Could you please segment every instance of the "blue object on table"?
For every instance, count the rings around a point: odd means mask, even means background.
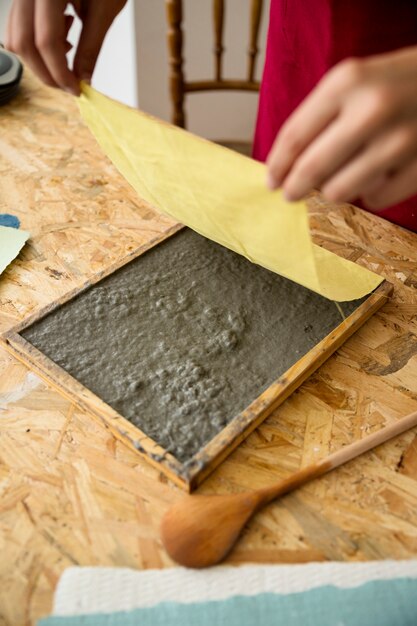
[[[127,612],[68,617],[51,617],[39,621],[37,626],[417,626],[417,580],[412,578],[398,578],[390,580],[375,580],[354,588],[341,588],[330,586],[323,586],[303,592],[285,595],[266,593],[253,596],[236,596],[224,600],[187,604],[167,602],[148,608],[137,609]]]
[[[20,221],[18,217],[14,215],[6,213],[2,214],[0,214],[0,226],[2,226],[14,228],[18,229],[20,226]]]

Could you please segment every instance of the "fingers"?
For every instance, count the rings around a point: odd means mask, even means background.
[[[50,74],[57,85],[75,95],[79,95],[79,83],[74,73],[69,70],[67,63],[66,55],[68,48],[66,40],[67,32],[67,21],[64,12],[66,4],[66,0],[36,0],[34,20],[35,28],[35,43]]]
[[[64,15],[66,0],[14,0],[9,17],[6,35],[6,47],[21,56],[29,67],[37,74],[40,79],[48,85],[55,87],[61,87],[75,94],[79,93],[78,80],[68,68],[66,54],[71,47],[66,38],[72,23],[72,17]]]
[[[102,0],[96,1],[91,1],[85,5],[85,9],[81,14],[83,25],[77,50],[74,60],[74,72],[79,79],[90,81],[92,76],[97,59],[105,37],[108,30],[115,17],[125,4],[124,0],[114,1],[107,5]]]
[[[313,188],[320,188],[323,182],[329,179],[333,173],[341,168],[360,148],[363,144],[365,130],[361,124],[353,127],[346,123],[345,116],[341,116],[319,135],[296,161],[287,177],[282,184],[286,198],[290,200],[296,200],[300,199]]]
[[[269,154],[266,162],[268,169],[268,186],[273,189],[280,186],[297,159],[304,150],[327,126],[337,115],[339,106],[335,99],[327,98],[322,99],[322,89],[318,88],[295,111],[281,129]]]
[[[417,132],[413,131],[414,122],[417,118],[415,108],[409,103],[414,101],[415,52],[412,59],[399,59],[403,74],[396,68],[390,70],[392,59],[348,60],[339,64],[332,69],[291,116],[278,135],[267,161],[270,187],[282,186],[288,200],[298,200],[315,188],[321,188],[331,200],[351,200],[373,189],[377,182],[385,181],[388,173],[404,166],[416,152]],[[396,130],[402,122],[405,128]]]
[[[10,14],[7,31],[7,47],[22,56],[25,61],[42,80],[49,85],[62,88],[76,95],[80,94],[79,83],[80,78],[90,80],[105,35],[114,18],[125,5],[126,0],[72,0],[71,4],[84,24],[74,62],[74,72],[69,69],[66,56],[72,45],[67,41],[68,32],[72,24],[72,17],[64,14],[69,0],[14,0]]]
[[[381,125],[390,112],[389,108],[385,108],[374,98],[368,98],[362,94],[356,101],[353,96],[347,106],[343,105],[337,118],[310,143],[293,165],[289,174],[283,182],[283,187],[286,197],[291,200],[296,200],[300,199],[313,188],[320,188],[328,183],[336,171],[342,171],[348,162],[369,143],[373,140],[374,134],[377,138],[381,136]],[[403,150],[403,143],[399,144],[397,149]],[[393,151],[389,149],[389,155]]]
[[[361,63],[354,59],[348,59],[337,66],[327,73],[317,86],[295,111],[284,125],[277,138],[267,160],[268,172],[268,186],[275,188],[281,184],[294,165],[297,159],[304,151],[326,128],[339,114],[343,106],[345,95],[352,86],[358,84],[362,79],[363,70]]]
[[[98,21],[93,13],[90,10],[85,16],[83,20],[83,25],[77,50],[74,60],[74,71],[79,79],[90,81],[92,76],[97,59],[106,33],[111,22]]]
[[[6,33],[6,48],[21,56],[32,70],[40,79],[48,85],[56,87],[57,84],[50,73],[35,46],[34,21],[34,4],[33,0],[14,0],[9,16]]]
[[[332,201],[352,201],[366,194],[372,193],[374,189],[379,188],[392,176],[392,172],[402,170],[409,162],[415,153],[415,147],[417,140],[417,126],[413,128],[400,127],[387,131],[374,139],[368,146],[341,169],[322,186],[323,196]]]
[[[362,198],[366,207],[372,210],[379,210],[396,204],[404,200],[417,193],[417,158],[414,158],[409,164],[400,171],[392,176],[376,190],[363,196]]]

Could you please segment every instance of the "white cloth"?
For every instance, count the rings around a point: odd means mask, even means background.
[[[314,563],[295,565],[267,565],[219,566],[204,570],[193,570],[182,568],[138,571],[124,568],[81,567],[67,568],[61,577],[55,594],[53,615],[65,616],[123,611],[152,606],[164,601],[173,601],[187,603],[208,600],[218,600],[237,595],[253,595],[270,592],[286,594],[303,591],[325,585],[333,585],[339,587],[356,587],[368,581],[406,577],[417,578],[417,560],[404,561],[383,561],[346,563],[342,562]]]

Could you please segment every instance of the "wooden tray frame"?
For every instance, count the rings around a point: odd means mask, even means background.
[[[24,320],[0,336],[0,341],[6,349],[62,395],[105,425],[116,437],[145,458],[177,485],[189,492],[196,488],[251,432],[297,388],[375,312],[388,300],[394,287],[386,280],[346,319],[271,385],[186,463],[182,463],[70,375],[21,336],[21,331],[144,253],[181,230],[183,225],[176,225],[156,238],[139,247],[86,282]]]

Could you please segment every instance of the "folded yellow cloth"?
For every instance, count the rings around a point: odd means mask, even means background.
[[[280,191],[270,192],[265,185],[265,166],[260,163],[112,100],[83,83],[79,104],[81,113],[88,126],[109,158],[142,198],[158,209],[205,236],[263,266],[332,300],[345,301],[360,298],[376,288],[382,281],[381,277],[312,243],[309,230],[307,211],[304,202],[292,203],[285,201]]]

